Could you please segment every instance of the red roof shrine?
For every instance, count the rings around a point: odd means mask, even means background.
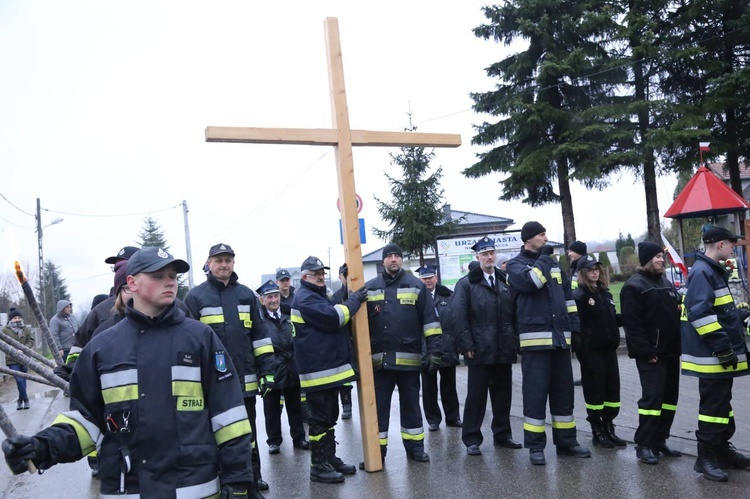
[[[715,174],[705,167],[700,167],[667,211],[664,216],[668,218],[694,218],[731,213],[750,209],[750,205],[739,195],[730,188],[719,178]]]

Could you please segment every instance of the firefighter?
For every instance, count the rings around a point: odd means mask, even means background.
[[[620,411],[620,381],[617,349],[620,343],[619,320],[612,295],[608,288],[609,282],[598,261],[589,254],[580,258],[577,262],[578,285],[574,293],[582,331],[572,337],[572,344],[581,365],[582,385],[588,415],[587,419],[591,425],[594,445],[610,448],[626,446],[626,442],[616,435],[613,421]]]
[[[553,440],[558,455],[569,455],[582,458],[590,458],[590,450],[579,445],[576,435],[576,427],[573,415],[574,393],[571,359],[571,333],[580,331],[576,307],[568,281],[555,260],[550,256],[554,250],[547,242],[546,230],[539,222],[532,221],[523,224],[521,236],[524,246],[519,254],[508,262],[507,269],[509,282],[515,297],[515,310],[522,360],[524,428],[524,444],[529,451],[531,465],[546,465],[544,450],[546,443],[545,422],[548,397],[552,421]]]
[[[360,308],[361,303],[368,299],[364,289],[350,293],[349,298],[342,304],[333,304],[327,295],[325,277],[327,268],[317,257],[309,256],[301,265],[302,279],[300,288],[295,292],[292,304],[292,321],[295,327],[294,346],[301,387],[307,394],[307,403],[310,411],[309,420],[309,442],[311,454],[310,481],[326,483],[342,483],[345,475],[356,474],[356,466],[344,464],[336,455],[335,427],[338,417],[338,395],[340,386],[357,378],[351,363],[350,339],[346,330],[342,328]]]
[[[139,250],[128,260],[127,283],[132,293],[124,320],[93,338],[80,354],[70,381],[70,411],[59,415],[51,426],[31,437],[19,435],[3,441],[2,448],[11,470],[17,474],[27,470],[27,459],[43,471],[56,464],[76,461],[99,445],[100,451],[101,495],[108,497],[119,495],[168,498],[187,497],[258,497],[251,488],[252,472],[250,445],[250,426],[242,402],[242,396],[235,381],[236,371],[221,342],[209,327],[187,318],[174,303],[177,290],[177,274],[189,271],[189,265],[156,246]]]
[[[578,270],[577,266],[583,256],[587,255],[587,244],[581,241],[576,241],[570,245],[567,254],[569,259],[569,263],[571,278],[571,289],[574,290],[578,287]]]
[[[706,479],[714,481],[728,481],[728,475],[722,468],[745,468],[750,466],[750,457],[739,453],[729,441],[735,432],[735,420],[731,402],[734,378],[749,374],[747,356],[747,351],[741,319],[728,286],[729,270],[721,263],[732,257],[735,244],[741,236],[735,235],[724,227],[708,227],[702,235],[705,252],[696,252],[696,260],[689,275],[681,323],[682,347],[682,374],[699,377],[699,392],[700,396],[697,437],[698,455],[694,469],[702,474]]]
[[[206,281],[191,289],[185,297],[185,303],[194,317],[211,327],[225,346],[228,354],[232,359],[238,372],[238,382],[242,388],[245,405],[252,430],[252,444],[254,475],[259,490],[267,490],[270,486],[262,479],[256,437],[256,396],[274,387],[276,366],[273,346],[263,322],[257,298],[252,290],[238,282],[238,276],[234,271],[235,253],[229,245],[220,242],[210,248],[208,258],[209,271]]]
[[[267,392],[263,398],[263,404],[267,441],[269,448],[269,454],[280,454],[280,446],[283,441],[281,419],[282,409],[286,407],[287,416],[293,447],[303,449],[309,449],[309,444],[305,438],[300,397],[300,383],[295,360],[293,341],[294,328],[288,315],[282,313],[280,309],[280,292],[278,286],[273,280],[269,280],[256,290],[262,299],[263,304],[264,324],[268,330],[268,334],[272,341],[278,366],[275,376],[275,388]]]
[[[429,373],[435,373],[442,364],[443,350],[440,324],[435,314],[434,304],[431,295],[420,280],[403,270],[403,252],[398,245],[391,243],[385,246],[382,252],[384,272],[366,283],[368,314],[381,451],[383,463],[387,452],[389,422],[392,394],[397,385],[400,402],[401,436],[408,458],[418,462],[428,462],[430,458],[424,451],[424,431],[419,399],[422,344],[424,339],[429,357]]]
[[[352,396],[353,384],[350,382],[341,386],[339,394],[340,396],[342,409],[341,414],[341,420],[347,420],[352,418]],[[342,285],[337,291],[333,293],[332,300],[334,304],[342,304],[348,297],[348,287],[347,283],[348,269],[346,262],[339,267],[339,279]],[[351,333],[350,324],[343,326],[351,338]],[[356,355],[352,355],[352,364],[356,368]],[[351,352],[354,352],[353,347]]]
[[[636,445],[636,456],[642,463],[657,464],[659,454],[669,457],[679,457],[681,453],[668,447],[666,443],[675,415],[679,394],[680,317],[678,295],[674,287],[664,276],[664,251],[662,246],[650,241],[638,243],[638,255],[640,266],[635,274],[625,284],[621,290],[621,315],[629,356],[635,359],[642,388],[642,396],[638,402],[639,424],[634,437]]]

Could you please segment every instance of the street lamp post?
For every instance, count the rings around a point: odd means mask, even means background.
[[[41,215],[40,200],[38,197],[36,200],[37,207],[36,218],[37,223],[38,249],[39,282],[40,284],[40,302],[41,308],[46,314],[46,301],[45,297],[46,287],[46,279],[44,273],[43,246],[43,229],[52,225],[58,224],[62,222],[63,218],[56,218],[42,228]]]

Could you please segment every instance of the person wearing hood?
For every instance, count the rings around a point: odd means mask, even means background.
[[[72,303],[68,300],[64,300],[57,301],[56,314],[49,320],[49,328],[59,347],[63,359],[66,359],[74,341],[74,337],[79,325],[72,313]]]
[[[16,308],[11,308],[8,315],[9,321],[2,331],[6,335],[29,348],[33,348],[35,342],[33,334],[30,327],[24,323],[21,313]],[[18,376],[14,376],[17,386],[18,391],[17,410],[29,409],[30,405],[26,389],[26,378]],[[28,367],[18,363],[11,363],[6,366],[12,370],[25,373],[28,372]],[[6,359],[13,362],[11,358]]]

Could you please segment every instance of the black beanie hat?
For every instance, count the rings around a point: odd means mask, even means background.
[[[639,261],[641,266],[644,266],[658,254],[664,252],[664,248],[660,245],[656,243],[649,241],[645,241],[638,244],[638,255]]]
[[[390,254],[397,254],[398,256],[403,258],[403,254],[401,248],[397,244],[393,243],[389,243],[383,248],[382,255],[383,260]]]
[[[18,317],[22,317],[22,314],[15,308],[10,308],[8,315],[8,321],[11,321],[13,318]]]
[[[523,242],[525,242],[533,237],[547,231],[539,222],[533,221],[529,221],[524,224],[521,231],[521,238]]]
[[[580,255],[586,255],[587,253],[587,246],[584,242],[580,241],[576,241],[570,245],[569,249],[574,252]]]

